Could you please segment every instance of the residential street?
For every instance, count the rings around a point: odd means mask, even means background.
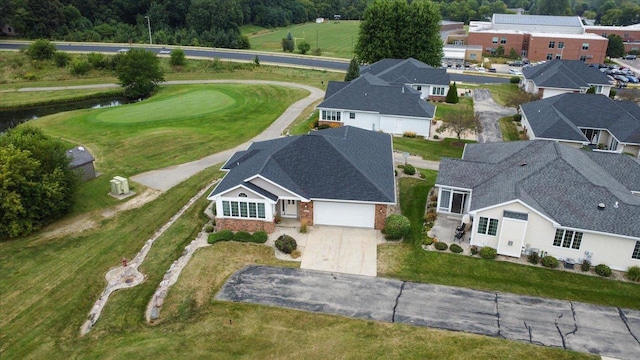
[[[479,143],[494,142],[499,142],[503,141],[501,131],[499,125],[499,118],[516,114],[516,109],[503,107],[495,102],[491,96],[491,93],[486,89],[477,89],[473,91],[474,112],[478,113],[482,124],[483,131],[477,135],[477,140]]]
[[[249,266],[232,275],[216,296],[218,300],[250,303],[388,322],[399,322],[413,325],[473,333],[596,354],[622,359],[634,360],[640,358],[640,311],[505,293],[487,292],[447,286],[413,283],[392,279],[307,270],[261,266]]]

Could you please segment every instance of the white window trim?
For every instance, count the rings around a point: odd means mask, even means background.
[[[259,201],[244,201],[245,197],[241,200],[237,199],[229,199],[221,200],[221,206],[222,214],[217,214],[218,217],[227,218],[237,219],[254,220],[259,220],[263,221],[267,219],[267,204],[263,202]],[[256,204],[256,217],[251,217],[250,215],[249,204],[251,203]],[[247,216],[241,216],[241,208],[240,203],[247,203]],[[238,203],[238,216],[233,215],[232,207],[232,203]],[[264,208],[264,217],[259,217],[259,204],[262,204]],[[229,215],[224,214],[225,202],[228,203],[229,209]]]

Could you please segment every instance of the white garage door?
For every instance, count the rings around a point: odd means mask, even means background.
[[[314,220],[314,224],[319,225],[345,226],[356,227],[374,228],[375,216],[375,204],[369,204],[344,203],[332,202],[326,202],[314,201],[313,206]]]

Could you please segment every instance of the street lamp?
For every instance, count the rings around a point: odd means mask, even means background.
[[[152,37],[150,24],[150,20],[149,16],[145,16],[146,20],[147,19],[149,35],[149,40],[151,46],[152,44]]]

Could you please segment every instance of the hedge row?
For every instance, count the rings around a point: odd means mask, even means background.
[[[208,237],[208,243],[213,244],[219,241],[230,241],[232,240],[241,242],[264,243],[267,241],[268,236],[266,232],[262,231],[258,231],[251,234],[247,232],[243,231],[239,231],[234,234],[232,230],[222,230],[217,232],[211,233]]]

